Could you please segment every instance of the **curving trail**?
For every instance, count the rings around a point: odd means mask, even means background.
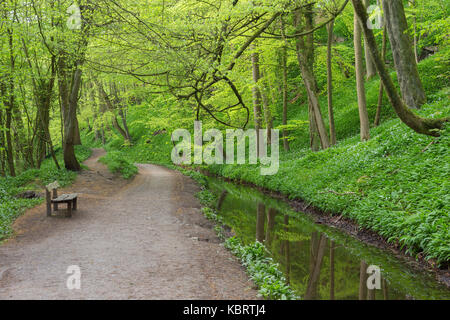
[[[29,210],[15,222],[14,228],[16,233],[15,237],[0,246],[0,299],[257,299],[257,293],[239,263],[220,243],[207,220],[201,214],[199,204],[194,195],[198,188],[193,181],[177,172],[153,165],[139,165],[139,173],[131,183],[111,175],[105,167],[96,161],[105,153],[102,149],[95,149],[92,157],[84,163],[91,169],[82,172],[72,186],[63,192],[79,192],[79,209],[71,219],[60,217],[46,218],[44,204]],[[69,265],[78,265],[81,269],[81,290],[68,290],[66,286],[68,275],[66,271]]]

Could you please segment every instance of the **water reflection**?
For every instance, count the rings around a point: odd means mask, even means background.
[[[275,261],[280,264],[280,268],[284,273],[287,280],[296,293],[304,299],[310,300],[327,299],[333,300],[350,299],[368,300],[407,299],[450,299],[449,290],[439,285],[427,274],[417,273],[387,253],[375,248],[367,246],[352,238],[333,229],[313,223],[307,216],[300,213],[294,213],[285,202],[271,198],[251,188],[230,184],[210,177],[209,187],[217,196],[217,210],[224,220],[244,243],[250,243],[256,240],[265,244]],[[380,285],[379,289],[369,289],[367,285],[368,277],[367,268],[371,265],[379,266],[381,270]]]
[[[334,241],[330,239],[324,234],[314,230],[310,235],[309,240],[299,241],[292,241],[294,246],[298,248],[304,248],[308,247],[309,250],[307,279],[305,279],[306,287],[302,295],[302,299],[309,300],[328,299],[335,300],[335,256],[336,246]],[[255,239],[260,242],[265,244],[266,248],[273,249],[273,239],[278,240],[278,256],[283,259],[279,260],[284,266],[284,272],[288,283],[290,283],[291,271],[290,246],[289,233],[289,215],[283,215],[283,219],[281,229],[284,232],[281,240],[276,227],[276,218],[280,213],[274,208],[270,207],[267,209],[263,202],[258,202],[256,206],[256,228]],[[363,259],[359,265],[359,285],[358,300],[376,300],[376,289],[369,289],[367,285],[368,275],[367,270],[369,266]],[[382,298],[388,300],[388,287],[386,279],[380,279],[382,286]],[[323,295],[320,286],[328,283],[329,289],[329,296]],[[321,275],[325,275],[328,273],[329,278],[321,282]],[[326,267],[324,261],[328,254],[328,266]]]

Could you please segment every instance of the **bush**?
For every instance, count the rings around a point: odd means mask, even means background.
[[[279,269],[279,265],[273,262],[273,259],[267,256],[267,251],[263,244],[257,241],[249,245],[243,246],[237,238],[231,237],[225,241],[225,247],[231,250],[241,261],[244,267],[245,266],[250,277],[259,288],[259,293],[264,297],[269,299],[284,300],[294,300],[299,299],[286,283],[286,280],[283,274]]]
[[[32,207],[40,203],[43,199],[18,199],[13,197],[22,191],[39,189],[52,182],[57,181],[63,187],[72,183],[76,177],[76,173],[65,169],[58,170],[52,158],[49,158],[44,160],[40,169],[33,169],[27,170],[21,173],[16,177],[10,177],[0,178],[0,240],[7,238],[12,232],[11,226],[15,219],[27,209]],[[77,158],[81,163],[91,155],[91,150],[85,146],[76,146],[75,150]],[[60,149],[56,154],[60,165],[63,164],[62,158],[64,158]]]
[[[129,179],[135,176],[138,172],[138,168],[132,163],[123,157],[121,153],[117,151],[109,151],[106,156],[102,157],[99,161],[105,164],[112,173],[120,173],[124,179]]]

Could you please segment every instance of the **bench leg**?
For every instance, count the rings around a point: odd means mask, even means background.
[[[73,201],[73,210],[76,211],[77,211],[77,199],[76,197]]]
[[[72,202],[68,202],[67,205],[68,206],[67,209],[68,209],[66,215],[66,217],[70,217],[68,218],[72,217]]]
[[[58,196],[57,189],[53,189],[53,196],[52,194],[53,198],[51,199],[56,199]],[[54,211],[58,211],[58,204],[56,203],[54,203]]]
[[[51,206],[51,196],[50,191],[46,190],[46,199],[47,211],[47,215],[48,217],[51,216],[52,209]]]

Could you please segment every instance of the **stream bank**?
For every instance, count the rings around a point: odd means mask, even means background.
[[[265,244],[275,262],[279,263],[291,288],[304,299],[450,299],[450,292],[447,287],[436,282],[433,276],[413,261],[366,243],[374,237],[365,236],[365,240],[347,231],[343,232],[312,215],[300,212],[292,208],[292,204],[244,185],[237,185],[212,177],[208,177],[208,187],[217,197],[217,213],[244,244],[250,244],[256,240]],[[381,268],[381,290],[370,290],[361,296],[361,283],[365,283],[365,273],[361,271],[372,264]]]

